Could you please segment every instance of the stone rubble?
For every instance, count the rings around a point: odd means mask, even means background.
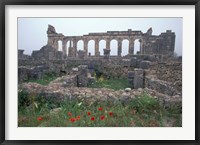
[[[42,96],[46,98],[48,100],[52,100],[55,102],[66,101],[66,103],[71,100],[76,99],[83,101],[90,102],[101,101],[110,100],[114,102],[115,101],[119,101],[126,102],[140,95],[145,92],[146,93],[159,100],[159,102],[163,105],[167,107],[173,105],[177,105],[181,106],[182,101],[182,97],[180,95],[170,96],[157,92],[157,91],[146,88],[142,89],[141,88],[137,89],[131,89],[133,90],[128,89],[128,93],[126,88],[126,90],[114,90],[106,88],[95,88],[75,87],[63,87],[63,83],[51,83],[47,86],[43,86],[39,84],[35,83],[24,83],[19,86],[22,90],[23,90],[27,92],[31,97],[31,94],[37,94],[36,96],[40,97]]]

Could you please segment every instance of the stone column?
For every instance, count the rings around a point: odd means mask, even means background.
[[[95,56],[99,56],[99,40],[97,39],[95,39]]]
[[[88,40],[84,40],[84,47],[85,55],[88,56]]]
[[[75,57],[77,54],[77,41],[75,40],[73,40],[73,56]]]
[[[58,45],[58,40],[54,40],[53,46],[58,52],[59,47],[58,49],[59,46]]]
[[[140,54],[143,54],[142,44],[142,40],[141,39],[139,40],[140,44]]]
[[[133,83],[134,89],[143,88],[144,88],[144,70],[142,69],[134,69],[134,76]]]
[[[118,56],[121,57],[122,49],[122,41],[120,40],[118,40]]]
[[[65,57],[67,54],[67,52],[66,41],[63,40],[62,43],[62,50],[64,54]]]
[[[132,55],[134,52],[134,42],[135,41],[131,40],[129,42],[129,55]]]
[[[109,49],[110,49],[110,40],[108,38],[106,41],[106,48]]]

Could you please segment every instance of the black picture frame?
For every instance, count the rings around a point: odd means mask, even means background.
[[[113,1],[109,0],[1,0],[0,3],[1,14],[0,19],[0,46],[1,44],[0,55],[1,60],[0,67],[1,71],[0,72],[0,80],[1,84],[0,91],[1,94],[0,99],[0,143],[3,145],[8,145],[35,144],[41,145],[50,144],[52,145],[55,144],[106,144],[104,145],[111,144],[141,144],[139,145],[146,144],[163,144],[168,145],[166,144],[179,145],[194,145],[200,144],[200,136],[199,132],[200,130],[199,126],[200,120],[200,103],[198,87],[199,85],[199,64],[200,58],[199,60],[200,38],[200,0],[122,0],[124,1],[117,0]],[[89,140],[91,141],[70,140],[66,141],[62,140],[57,141],[43,140],[16,140],[5,140],[5,88],[5,70],[5,39],[5,7],[8,5],[195,5],[195,63],[195,68],[196,66],[195,73],[195,112],[195,140],[169,140],[165,141],[153,140],[122,140],[118,141],[110,140],[109,141],[103,140]]]

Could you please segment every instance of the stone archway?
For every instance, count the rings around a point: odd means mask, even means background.
[[[58,40],[58,51],[63,51],[62,45],[62,41],[60,40]]]
[[[95,55],[95,41],[93,40],[89,40],[88,43],[88,55],[90,52],[91,56],[93,56]]]
[[[139,54],[141,54],[141,40],[139,39],[135,39],[134,42],[134,55]]]
[[[122,39],[122,52],[121,56],[125,56],[129,54],[129,40],[128,39],[124,39],[123,41]]]
[[[80,50],[84,50],[84,41],[83,40],[79,40],[77,43],[77,51]]]
[[[100,56],[103,56],[104,52],[103,49],[107,48],[106,47],[106,41],[102,39],[102,40],[99,41],[99,46]]]
[[[117,55],[118,49],[118,41],[116,39],[112,39],[110,42],[110,48],[111,52],[110,50],[110,56],[117,56],[118,54]]]

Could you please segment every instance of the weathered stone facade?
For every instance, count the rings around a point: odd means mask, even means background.
[[[173,56],[174,52],[175,40],[175,33],[170,30],[168,30],[164,33],[159,34],[161,35],[155,36],[157,35],[152,35],[152,28],[151,28],[145,33],[144,33],[140,31],[133,31],[129,28],[128,31],[108,31],[105,33],[89,33],[88,35],[78,36],[65,36],[61,33],[57,33],[54,27],[50,25],[49,24],[47,32],[48,40],[47,44],[58,50],[58,41],[62,41],[62,50],[64,54],[67,54],[67,50],[68,48],[68,55],[69,57],[73,57],[77,56],[77,44],[79,40],[83,40],[84,46],[84,50],[88,56],[88,43],[91,39],[95,41],[95,56],[99,56],[100,55],[99,48],[99,43],[102,39],[106,41],[106,48],[109,49],[113,49],[111,48],[110,48],[110,44],[111,40],[117,40],[118,44],[117,52],[117,56],[121,56],[122,50],[122,41],[126,39],[127,40],[129,41],[129,55],[132,55],[134,52],[134,44],[135,40],[139,39],[140,45],[140,50],[137,54],[148,54],[146,55],[157,54],[162,55]],[[70,44],[70,46],[71,47],[67,48],[66,45],[69,40]],[[71,45],[73,42],[73,48]]]

